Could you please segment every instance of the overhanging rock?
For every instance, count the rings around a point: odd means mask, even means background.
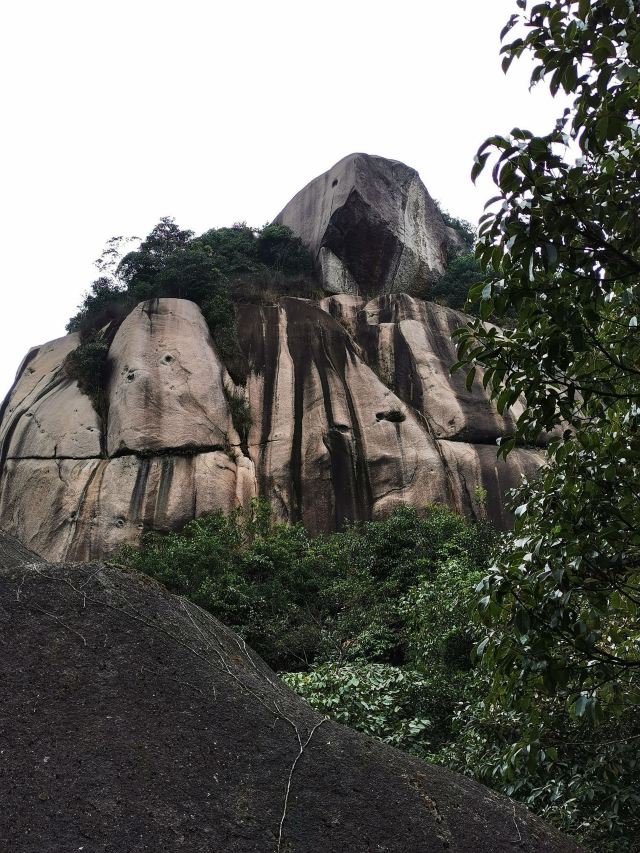
[[[371,296],[400,291],[410,293],[422,292],[445,271],[449,250],[459,247],[459,238],[445,223],[436,205],[415,170],[398,161],[356,152],[346,157],[305,186],[276,217],[275,222],[289,227],[309,248],[321,269],[325,289],[332,293],[354,293]]]

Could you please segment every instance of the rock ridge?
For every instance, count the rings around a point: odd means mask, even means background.
[[[259,494],[271,502],[276,517],[287,522],[302,521],[313,535],[340,528],[349,521],[384,517],[400,505],[445,504],[471,517],[488,517],[503,528],[511,522],[503,504],[504,493],[542,464],[541,453],[524,447],[513,451],[506,462],[496,460],[495,441],[510,430],[509,420],[498,416],[479,382],[470,393],[447,371],[454,357],[450,331],[463,315],[403,294],[389,294],[371,299],[343,294],[328,297],[319,304],[287,296],[274,305],[239,304],[238,335],[250,369],[245,389],[234,386],[215,350],[199,308],[187,300],[163,299],[137,306],[124,321],[111,344],[107,424],[101,422],[90,401],[64,373],[64,359],[79,342],[74,334],[43,345],[25,361],[7,400],[0,428],[0,524],[34,551],[51,559],[87,560],[113,553],[124,543],[137,541],[145,530],[175,530],[203,513],[245,506]],[[244,450],[229,408],[228,393],[241,394],[251,404],[252,420]],[[102,432],[109,437],[105,449],[99,440]]]

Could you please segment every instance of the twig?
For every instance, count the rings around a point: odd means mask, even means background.
[[[317,723],[312,729],[304,744],[303,744],[296,727],[296,734],[298,738],[299,746],[299,751],[294,760],[291,766],[287,781],[282,814],[280,821],[276,849],[276,853],[281,853],[281,849],[283,836],[283,829],[287,814],[288,804],[292,783],[292,779],[297,765],[305,750],[309,744],[315,732],[326,720],[326,717]]]
[[[84,645],[87,645],[86,639],[80,633],[63,622],[60,618],[53,614],[45,610],[36,604],[30,604],[29,606],[43,613],[56,621],[60,624],[67,630],[75,634],[82,639]]]
[[[516,816],[516,806],[514,802],[513,809],[513,821],[515,826],[518,833],[519,841],[521,845],[522,843],[522,837],[517,823]]]

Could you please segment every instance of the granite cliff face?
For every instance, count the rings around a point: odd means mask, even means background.
[[[456,355],[450,332],[465,321],[462,314],[396,291],[399,284],[411,292],[428,272],[438,270],[436,246],[445,251],[448,231],[414,171],[393,161],[354,155],[305,188],[279,216],[317,250],[327,293],[337,289],[322,257],[335,212],[363,197],[369,206],[350,208],[362,240],[345,227],[341,246],[331,241],[333,257],[347,264],[356,284],[350,293],[333,293],[319,303],[289,297],[269,305],[239,304],[237,335],[250,368],[245,386],[235,386],[218,355],[198,306],[186,300],[165,298],[140,303],[120,325],[109,350],[108,412],[103,420],[64,369],[65,358],[79,343],[74,334],[30,350],[0,411],[0,525],[45,558],[83,560],[107,555],[126,542],[135,542],[144,530],[171,530],[204,513],[247,504],[256,495],[266,496],[281,520],[302,521],[313,534],[338,528],[347,520],[382,517],[404,502],[419,507],[438,501],[470,516],[488,516],[503,528],[510,522],[503,507],[503,494],[542,464],[541,452],[522,448],[511,453],[506,462],[496,460],[496,439],[509,434],[513,421],[499,416],[478,381],[468,393],[461,376],[448,374]],[[399,264],[381,267],[373,257],[380,247],[372,222],[392,235]],[[253,421],[247,435],[233,424],[238,400],[247,401]],[[402,215],[412,219],[406,243],[398,224]],[[341,182],[352,190],[343,189],[342,208],[335,201]],[[412,203],[415,215],[401,212]],[[363,260],[358,270],[351,257]]]

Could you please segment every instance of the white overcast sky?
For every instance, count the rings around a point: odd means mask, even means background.
[[[9,386],[20,360],[29,347],[64,334],[64,327],[96,272],[92,264],[111,235],[145,235],[164,214],[197,232],[243,220],[258,226],[271,219],[304,184],[350,152],[362,151],[401,160],[418,169],[428,189],[452,213],[476,221],[490,190],[486,184],[475,190],[468,177],[475,149],[489,135],[518,125],[546,131],[560,108],[542,88],[529,95],[525,67],[502,75],[498,54],[500,29],[515,7],[515,0],[305,0],[234,0],[35,0],[2,4],[0,15],[0,183],[1,201],[0,400]]]

